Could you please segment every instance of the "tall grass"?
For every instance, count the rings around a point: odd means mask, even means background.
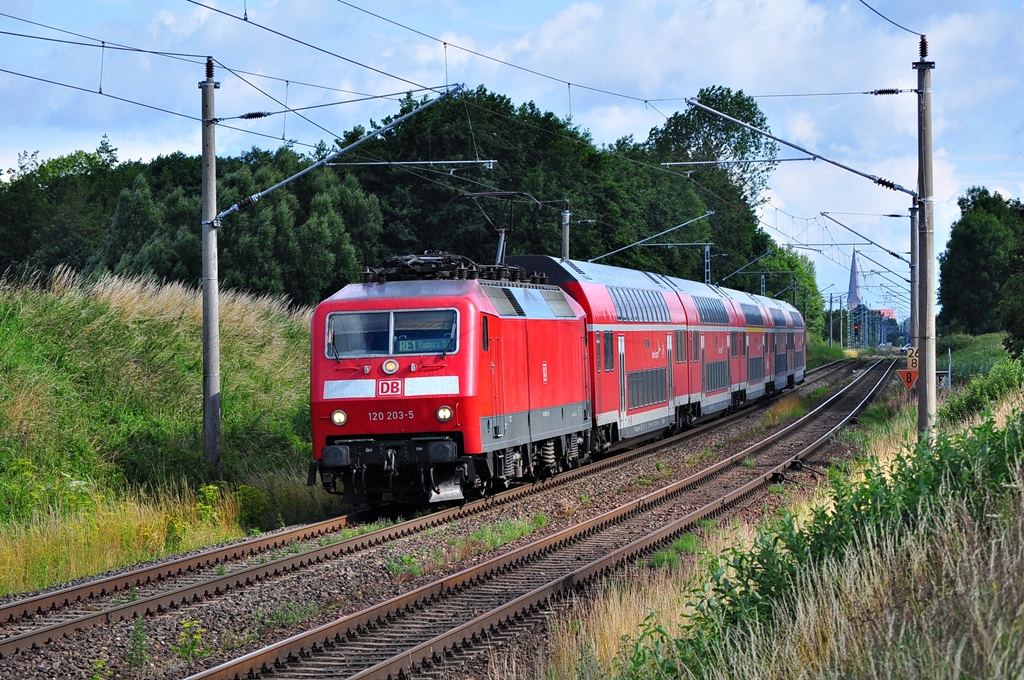
[[[68,512],[49,511],[35,514],[30,520],[0,524],[0,594],[36,589],[85,575],[100,573],[112,568],[135,564],[171,553],[187,550],[237,537],[241,534],[238,501],[233,495],[223,493],[214,485],[195,491],[187,488],[144,495],[137,492],[125,493],[116,498],[97,498],[91,508]]]
[[[718,678],[898,677],[935,678],[1012,678],[1024,676],[1024,648],[1019,644],[1024,623],[1020,613],[1024,603],[1024,512],[1019,495],[1011,506],[999,503],[990,509],[1001,514],[996,518],[981,519],[958,501],[926,511],[912,531],[870,534],[843,558],[797,574],[794,597],[783,602],[773,625],[755,624],[747,630],[726,636],[693,677]]]
[[[240,509],[222,516],[236,525],[230,530],[183,522],[184,545],[238,535],[253,525],[265,528],[337,511],[338,502],[304,486],[310,443],[308,387],[309,309],[291,309],[285,300],[223,290],[220,296],[222,407],[222,463],[219,470],[207,464],[202,452],[202,303],[200,290],[178,284],[163,284],[144,277],[107,276],[91,282],[62,267],[47,277],[0,280],[0,527],[0,555],[32,555],[33,547],[21,543],[42,541],[64,522],[69,546],[96,540],[96,553],[110,555],[110,560],[87,567],[52,568],[41,562],[35,567],[3,567],[0,582],[42,585],[46,579],[10,577],[7,571],[75,576],[124,564],[126,560],[156,556],[150,548],[123,548],[123,543],[147,546],[154,524],[148,517],[181,516],[195,501],[183,489],[197,489],[216,481],[230,490],[248,488],[233,501]],[[139,535],[120,543],[105,534],[99,518],[122,527],[128,524],[110,518],[134,518]]]

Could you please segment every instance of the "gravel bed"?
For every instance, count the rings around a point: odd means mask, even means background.
[[[726,427],[599,475],[581,479],[544,494],[480,513],[474,517],[280,577],[144,619],[146,665],[134,671],[126,666],[126,654],[140,651],[140,645],[131,643],[132,622],[119,622],[84,631],[75,636],[0,661],[0,678],[92,678],[101,659],[111,678],[179,678],[247,653],[299,632],[359,610],[532,541],[537,537],[559,531],[684,477],[746,447],[761,431],[762,414],[754,412]],[[543,527],[515,541],[479,554],[471,554],[482,546],[466,541],[473,532],[509,519],[533,520],[542,514],[547,520]],[[197,621],[201,632],[201,658],[190,658],[175,650],[183,630],[182,621]],[[764,498],[744,504],[743,519],[759,519],[764,507]],[[395,571],[403,560],[420,563],[423,575]],[[812,472],[786,474],[795,481],[817,479]],[[766,436],[779,427],[763,429]]]

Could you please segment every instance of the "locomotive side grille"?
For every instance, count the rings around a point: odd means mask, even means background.
[[[523,316],[521,308],[517,311],[518,303],[512,295],[505,295],[509,292],[507,288],[501,288],[488,286],[484,286],[483,289],[494,306],[500,316]]]
[[[549,290],[542,290],[541,294],[548,304],[556,317],[563,318],[575,318],[576,316],[568,302],[566,301],[565,296],[561,291]]]
[[[526,313],[509,288],[502,288],[500,289],[514,309],[517,316],[526,316]]]

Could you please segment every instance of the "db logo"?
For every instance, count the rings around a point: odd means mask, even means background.
[[[402,396],[402,380],[377,380],[377,396]]]

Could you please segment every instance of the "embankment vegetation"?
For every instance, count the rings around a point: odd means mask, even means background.
[[[159,284],[144,277],[104,276],[89,282],[63,267],[46,278],[0,281],[0,518],[0,592],[33,588],[286,523],[308,519],[336,508],[329,496],[304,486],[309,450],[308,364],[308,308],[292,309],[281,299],[226,292],[221,295],[223,455],[220,471],[207,464],[202,454],[201,294],[181,284]]]

